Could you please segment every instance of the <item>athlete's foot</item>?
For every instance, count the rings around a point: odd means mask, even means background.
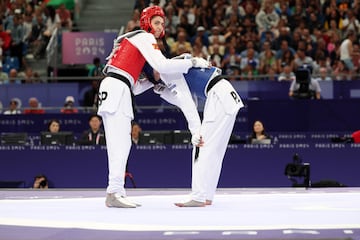
[[[204,207],[207,205],[205,204],[207,203],[193,200],[190,200],[190,201],[182,203],[175,203],[176,206],[181,207]]]
[[[137,204],[130,201],[126,197],[122,196],[117,193],[108,193],[106,197],[106,199],[105,203],[107,207],[120,208],[135,208],[141,206],[140,204]]]
[[[212,205],[212,201],[210,200],[206,200],[205,203],[205,205]]]

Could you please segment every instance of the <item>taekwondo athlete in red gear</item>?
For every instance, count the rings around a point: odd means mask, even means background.
[[[160,77],[164,84],[158,84],[154,86],[154,91],[158,93],[166,101],[179,107],[184,111],[187,100],[176,96],[180,93],[184,94],[186,90],[181,83],[187,83],[189,90],[198,97],[206,99],[204,109],[204,114],[201,126],[196,134],[193,133],[192,142],[194,146],[193,152],[192,169],[192,191],[190,195],[190,199],[180,203],[175,203],[176,206],[183,207],[200,207],[212,204],[219,179],[223,160],[232,131],[234,126],[237,113],[244,105],[240,97],[229,81],[222,76],[220,68],[212,67],[203,69],[195,68],[191,68],[187,74],[160,74]],[[186,58],[186,55],[181,56]],[[185,116],[189,122],[186,114]]]
[[[118,37],[115,41],[113,49],[104,68],[105,77],[100,84],[98,114],[102,117],[104,126],[107,145],[108,166],[109,170],[107,193],[105,203],[107,207],[134,208],[140,205],[130,201],[127,197],[124,186],[125,180],[125,170],[127,161],[131,146],[131,121],[134,117],[131,92],[133,87],[136,82],[146,61],[157,71],[161,73],[187,73],[188,69],[192,67],[199,67],[204,68],[208,67],[208,62],[201,58],[181,59],[167,59],[161,52],[157,44],[156,39],[164,35],[164,26],[165,16],[163,10],[157,6],[153,6],[144,9],[141,14],[140,21],[141,30],[130,32]]]

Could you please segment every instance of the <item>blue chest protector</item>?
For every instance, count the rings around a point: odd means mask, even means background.
[[[221,69],[214,67],[212,67],[207,69],[195,68],[190,68],[187,74],[184,74],[185,79],[189,87],[190,91],[199,97],[205,99],[207,96],[207,92],[206,94],[207,87],[211,79],[221,74]]]

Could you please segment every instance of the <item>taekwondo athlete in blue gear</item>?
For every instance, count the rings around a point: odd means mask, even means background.
[[[212,204],[220,175],[223,160],[229,139],[231,135],[235,121],[238,112],[244,105],[240,97],[228,80],[221,76],[221,69],[215,67],[200,69],[190,68],[187,74],[160,74],[162,83],[154,85],[154,91],[167,101],[179,107],[183,112],[190,126],[191,119],[189,120],[185,113],[186,109],[196,104],[189,101],[188,97],[180,97],[183,96],[189,96],[188,91],[196,95],[201,98],[206,98],[205,103],[202,122],[200,128],[194,128],[192,140],[193,145],[201,147],[193,149],[192,162],[192,191],[188,200],[174,204],[180,207],[200,207]],[[139,81],[139,84],[144,83],[144,81]]]
[[[205,103],[202,122],[199,134],[204,144],[198,148],[196,146],[193,150],[192,171],[192,189],[189,200],[174,204],[180,207],[200,207],[212,204],[216,190],[220,175],[223,160],[232,131],[234,126],[237,113],[244,105],[240,97],[228,80],[221,76],[221,69],[212,66],[210,69],[198,69],[190,68],[187,74],[180,74],[187,83],[191,92],[201,98],[206,98]],[[161,78],[166,82],[167,78],[161,74]]]

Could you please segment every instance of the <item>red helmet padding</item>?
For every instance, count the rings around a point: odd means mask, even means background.
[[[147,32],[154,34],[155,32],[153,28],[152,30],[151,23],[151,19],[156,16],[159,16],[165,19],[165,15],[161,7],[157,6],[153,6],[143,9],[143,10],[140,17],[140,28],[146,31]],[[165,32],[163,31],[160,37],[163,37],[165,34]]]
[[[354,143],[360,143],[360,130],[354,132],[353,131],[352,136]]]

